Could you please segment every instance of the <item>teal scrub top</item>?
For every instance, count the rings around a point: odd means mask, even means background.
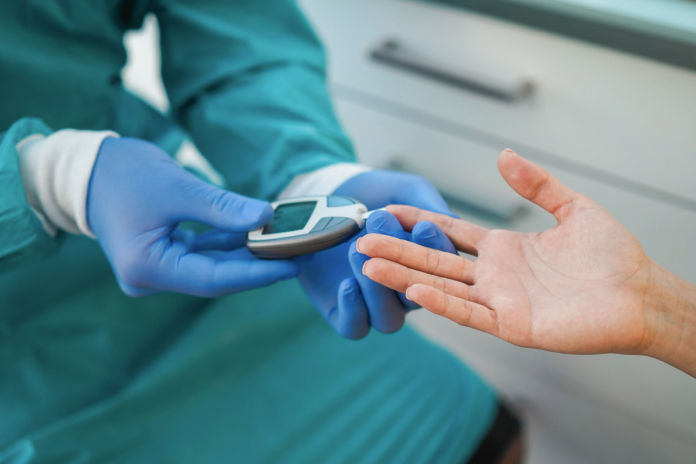
[[[0,132],[5,132],[0,143],[0,463],[321,463],[464,463],[475,450],[492,421],[497,406],[494,392],[464,365],[408,328],[389,336],[373,333],[359,342],[340,339],[317,314],[295,280],[215,300],[171,294],[135,300],[122,294],[96,241],[70,234],[47,235],[24,197],[15,146],[23,137],[68,128],[111,131],[152,141],[171,153],[188,137],[225,178],[230,191],[272,200],[295,176],[334,163],[355,161],[351,145],[334,117],[326,90],[322,47],[294,3],[287,0],[5,0],[0,3]],[[172,111],[164,115],[123,89],[119,76],[126,59],[122,34],[139,26],[150,11],[158,17],[161,31],[162,74]]]

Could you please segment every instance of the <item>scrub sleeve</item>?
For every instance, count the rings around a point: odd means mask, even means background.
[[[16,146],[19,142],[29,136],[36,134],[46,135],[51,133],[50,129],[39,120],[25,119],[12,126],[8,132],[3,135],[0,144],[0,273],[5,272],[24,263],[39,260],[57,249],[57,241],[44,230],[42,223],[26,201],[23,184],[21,179],[18,156]]]

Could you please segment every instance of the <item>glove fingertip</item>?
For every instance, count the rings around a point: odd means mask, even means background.
[[[383,325],[373,323],[373,327],[378,331],[384,334],[391,334],[396,332],[400,330],[403,326],[405,322],[405,313],[406,312],[402,311],[403,316],[397,319],[392,317],[388,324],[381,324]]]
[[[272,220],[274,214],[274,210],[270,203],[264,201],[253,199],[246,199],[240,210],[240,216],[243,221],[248,221],[251,228],[256,228],[268,223]]]
[[[386,211],[378,211],[372,214],[371,214],[366,223],[366,229],[368,233],[374,233],[391,236],[402,239],[407,239],[407,234],[395,216]]]
[[[442,251],[444,252],[456,254],[456,249],[450,240],[442,230],[438,226],[431,222],[427,221],[422,221],[415,225],[412,231],[412,241],[417,244],[426,247]]]
[[[404,293],[398,293],[397,295],[399,299],[403,305],[405,310],[407,313],[413,310],[420,308],[420,306],[416,303],[408,299]]]
[[[266,261],[260,260],[255,263],[255,274],[258,276],[260,280],[266,280],[270,283],[282,280],[287,280],[295,278],[299,276],[301,272],[300,266],[295,262],[288,260],[268,260]]]
[[[359,292],[359,286],[355,278],[347,278],[340,282],[338,290],[340,296],[344,296],[348,298],[354,299],[358,290]]]
[[[341,282],[338,289],[338,305],[333,316],[329,322],[337,333],[344,338],[355,340],[361,339],[368,335],[370,329],[369,318],[369,314],[358,283],[355,278],[348,278]]]
[[[438,230],[437,226],[433,223],[429,221],[421,221],[416,224],[413,228],[412,233],[413,237],[423,241],[432,240],[436,240],[438,237]]]
[[[349,262],[354,273],[354,275],[358,272],[362,275],[362,269],[364,265],[370,258],[369,256],[363,254],[358,251],[355,243],[352,243],[348,253]]]
[[[283,262],[285,268],[282,272],[284,273],[285,277],[284,279],[290,279],[295,278],[299,276],[301,272],[301,267],[296,263],[292,261],[288,260]]]

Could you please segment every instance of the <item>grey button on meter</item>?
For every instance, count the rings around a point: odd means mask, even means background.
[[[260,258],[271,259],[279,259],[293,257],[316,252],[332,247],[350,238],[361,230],[369,213],[364,205],[348,197],[336,196],[313,196],[282,200],[272,203],[275,212],[272,221],[265,227],[249,232],[246,245],[252,254]]]

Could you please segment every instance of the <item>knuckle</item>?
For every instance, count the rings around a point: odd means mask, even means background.
[[[237,196],[228,191],[217,189],[212,189],[210,194],[210,204],[214,213],[223,214],[233,211],[237,208],[239,200]]]
[[[461,298],[467,298],[468,294],[466,287],[461,288],[461,284],[458,284],[448,279],[443,279],[443,284],[442,291],[449,295],[452,295]]]
[[[535,184],[530,185],[528,195],[529,193],[529,200],[534,202],[536,200],[543,194],[548,187],[550,178],[551,178],[549,173],[544,173],[546,174],[539,178]]]
[[[407,173],[404,174],[405,180],[415,187],[418,187],[429,186],[430,184],[425,178],[417,174]]]
[[[438,238],[437,228],[432,222],[428,221],[422,221],[417,224],[418,229],[417,232],[418,238],[426,242],[430,243]]]
[[[454,231],[455,226],[456,222],[456,219],[450,216],[445,216],[445,219],[443,224],[442,229],[445,233]]]
[[[375,329],[384,334],[389,334],[394,333],[398,331],[403,327],[404,323],[404,319],[398,319],[400,320],[392,321],[387,324],[380,325],[379,327],[375,325]]]
[[[467,327],[470,323],[472,312],[472,307],[470,302],[464,300],[463,305],[463,310],[464,308],[463,314],[461,320],[461,324],[463,325],[467,325]]]
[[[146,266],[138,256],[134,253],[124,254],[124,255],[115,266],[116,270],[116,273],[121,281],[130,287],[139,287],[146,286],[148,282]]]
[[[369,330],[369,327],[365,328],[359,327],[354,324],[343,324],[336,328],[337,332],[341,337],[352,340],[358,340],[364,338],[367,334]]]
[[[406,286],[407,288],[412,286],[412,285],[420,283],[418,277],[418,276],[415,271],[411,269],[407,269]]]
[[[438,268],[440,263],[440,259],[439,255],[436,250],[428,249],[426,257],[426,268],[428,274],[434,274]]]
[[[119,281],[119,286],[124,294],[132,298],[138,298],[142,296],[140,292],[137,291],[137,289],[126,284],[125,282]]]
[[[398,246],[398,247],[396,255],[396,260],[394,260],[401,263],[404,259],[406,251],[405,248],[405,242],[404,242],[400,240],[397,242]]]
[[[459,277],[458,277],[461,282],[466,282],[471,279],[470,278],[472,263],[471,263],[467,261],[463,261],[465,262],[461,262],[461,268],[458,273]]]
[[[440,310],[440,314],[444,314],[448,313],[451,309],[450,301],[449,300],[448,296],[443,292],[439,292],[437,296],[437,306],[438,306]]]

